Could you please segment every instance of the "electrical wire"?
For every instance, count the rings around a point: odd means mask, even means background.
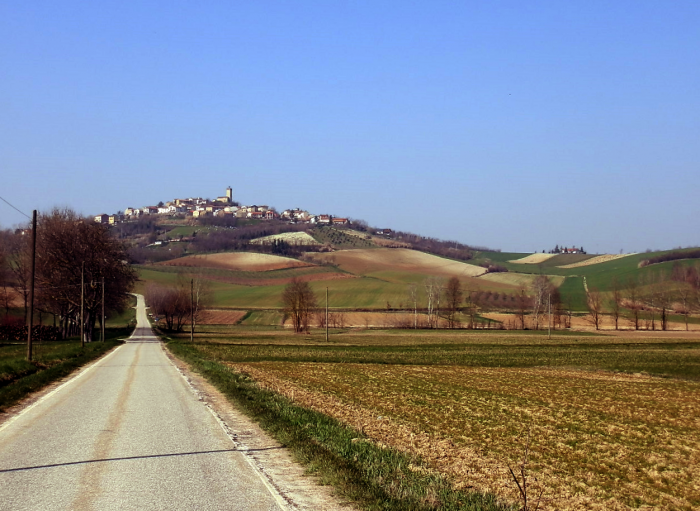
[[[31,220],[31,217],[22,211],[20,210],[5,199],[4,198],[0,196],[0,199],[10,206],[11,207],[26,217]]]

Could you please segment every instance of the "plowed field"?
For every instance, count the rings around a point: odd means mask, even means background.
[[[168,266],[198,267],[218,269],[224,269],[240,271],[265,271],[310,266],[312,265],[295,259],[266,254],[243,252],[232,252],[230,253],[223,253],[196,255],[188,256],[164,262],[157,264]]]
[[[246,311],[218,310],[203,310],[198,324],[207,325],[232,325],[237,323],[246,313]]]
[[[625,510],[642,507],[657,509],[697,509],[700,493],[695,474],[700,464],[699,383],[637,375],[542,368],[472,368],[456,366],[417,366],[358,364],[261,362],[229,365],[252,376],[257,382],[302,404],[332,416],[364,432],[374,442],[421,455],[434,469],[451,475],[460,487],[471,487],[516,500],[516,491],[507,471],[508,465],[516,466],[523,451],[528,428],[531,434],[529,466],[532,489],[544,489],[547,509],[570,510]]]

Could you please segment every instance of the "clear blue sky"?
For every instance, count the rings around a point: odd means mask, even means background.
[[[231,184],[237,201],[366,219],[371,224],[511,251],[540,251],[558,244],[583,246],[590,252],[613,252],[700,245],[700,1],[413,1],[248,1],[2,1],[0,5],[0,195],[26,212],[66,204],[85,214],[109,213],[184,196],[219,196]],[[25,218],[0,201],[0,227],[11,227]]]

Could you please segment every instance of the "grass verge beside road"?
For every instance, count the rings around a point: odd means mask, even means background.
[[[90,343],[81,348],[79,340],[74,338],[70,340],[34,345],[32,363],[26,360],[26,344],[0,344],[0,412],[17,403],[30,394],[39,390],[47,385],[68,375],[78,368],[96,359],[122,343],[118,339],[127,337],[132,333],[133,327],[106,328],[106,341]]]

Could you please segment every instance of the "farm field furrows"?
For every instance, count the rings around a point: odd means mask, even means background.
[[[531,434],[529,466],[531,476],[538,478],[533,487],[545,489],[548,506],[554,509],[589,509],[612,510],[644,506],[668,509],[694,509],[700,502],[700,493],[693,477],[700,461],[700,435],[696,418],[700,412],[699,383],[637,376],[548,369],[438,367],[262,362],[253,364],[233,364],[236,371],[250,374],[259,383],[366,432],[373,441],[421,455],[434,468],[450,475],[459,487],[471,486],[515,500],[516,495],[506,467],[518,465],[528,428]]]
[[[235,324],[243,318],[246,313],[245,311],[207,309],[200,312],[201,317],[198,321],[198,325],[201,325]]]
[[[377,331],[332,331],[330,345],[319,330],[300,337],[282,329],[265,331],[230,327],[224,337],[192,345],[207,359],[220,361],[250,376],[260,384],[301,404],[332,416],[364,432],[374,442],[421,455],[436,470],[449,474],[458,487],[472,487],[514,499],[514,488],[507,472],[507,464],[516,465],[522,454],[524,438],[531,431],[530,473],[546,491],[547,509],[624,509],[649,506],[661,509],[695,509],[700,502],[700,493],[693,477],[700,460],[700,339],[625,338],[557,332],[550,341],[541,332]]]

